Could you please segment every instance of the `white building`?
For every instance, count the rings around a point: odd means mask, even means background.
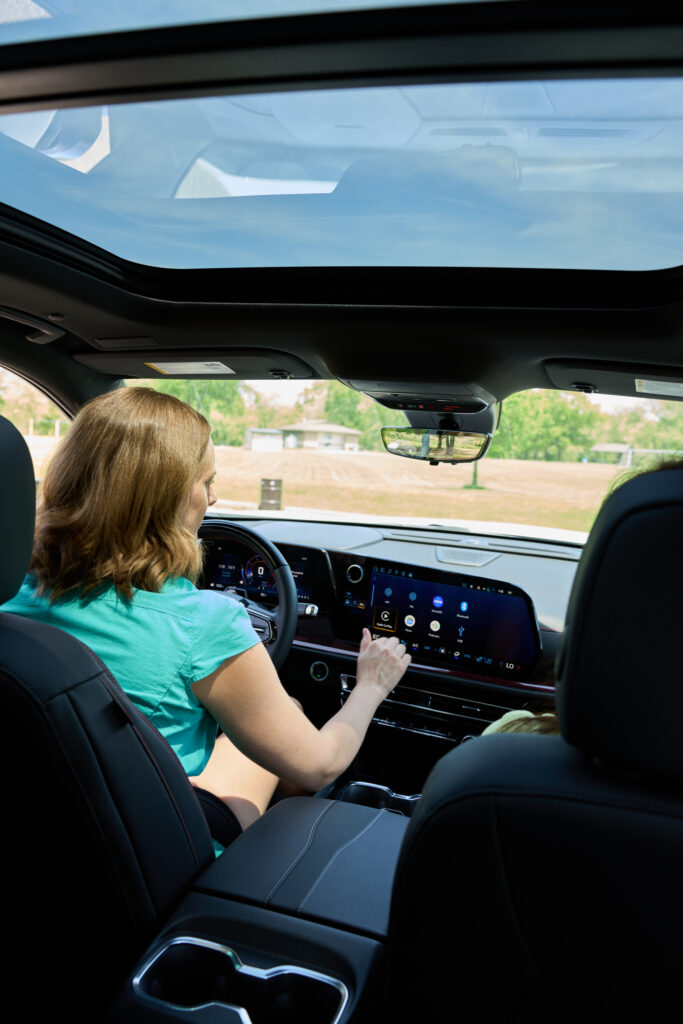
[[[283,435],[282,430],[278,429],[264,428],[248,428],[245,432],[245,447],[255,451],[281,451],[283,447]]]
[[[280,428],[284,438],[284,444],[286,448],[300,447],[319,450],[337,450],[358,451],[359,447],[358,439],[361,432],[357,430],[322,420],[302,420],[301,422],[284,426]]]

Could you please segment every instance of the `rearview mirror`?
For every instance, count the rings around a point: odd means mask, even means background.
[[[492,434],[438,429],[419,429],[411,427],[385,427],[381,430],[383,442],[387,451],[392,454],[410,458],[426,460],[433,464],[441,462],[450,463],[471,462],[481,458],[486,452],[492,438]]]

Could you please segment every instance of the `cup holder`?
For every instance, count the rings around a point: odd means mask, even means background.
[[[193,937],[178,937],[173,939],[147,961],[133,980],[133,988],[139,998],[179,1010],[195,1010],[208,1006],[224,1008],[226,1021],[244,1024],[337,1024],[348,1000],[348,989],[340,981],[308,969],[287,965],[280,965],[262,969],[243,963],[235,950],[217,943]]]
[[[359,781],[355,781],[347,784],[337,795],[338,800],[397,812],[409,818],[420,797],[420,794],[408,795],[394,793],[389,787],[373,783]]]

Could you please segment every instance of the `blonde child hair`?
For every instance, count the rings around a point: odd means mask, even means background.
[[[499,719],[489,725],[481,734],[484,735],[502,732],[509,733],[533,733],[547,735],[561,735],[556,714],[552,712],[534,713],[524,709],[518,709],[506,713]]]

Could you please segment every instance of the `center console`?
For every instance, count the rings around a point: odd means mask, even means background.
[[[200,875],[166,927],[132,973],[108,1019],[108,1024],[152,1024],[171,1020],[207,1024],[333,1024],[375,1021],[389,921],[393,876],[408,820],[385,809],[370,808],[342,802],[305,797],[284,800],[269,810]]]

